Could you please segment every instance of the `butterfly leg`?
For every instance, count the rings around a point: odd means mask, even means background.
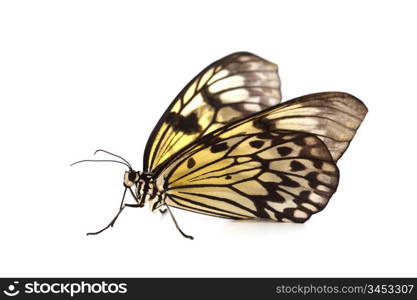
[[[193,237],[189,235],[186,235],[180,228],[177,222],[168,205],[166,205],[166,209],[169,213],[172,218],[177,229],[183,236],[189,239],[193,240]]]
[[[130,192],[132,196],[138,204],[139,206],[137,207],[143,207],[144,205],[144,201],[140,201],[133,191],[131,187],[129,187]]]
[[[124,203],[124,199],[126,194],[127,189],[125,189],[123,195],[119,210],[115,217],[112,220],[107,226],[100,230],[96,232],[87,233],[87,235],[96,235],[106,230],[111,227],[113,227],[116,221],[120,214],[124,209],[126,207],[140,207],[139,204],[128,204]]]

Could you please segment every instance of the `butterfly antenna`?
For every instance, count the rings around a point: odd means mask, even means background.
[[[129,167],[129,169],[133,169],[130,164],[127,160],[120,156],[110,152],[102,149],[99,149],[94,152],[94,155],[99,152],[103,152],[115,157],[116,157],[124,161]]]
[[[69,165],[72,166],[73,166],[73,165],[85,162],[112,162],[122,164],[128,167],[130,171],[131,169],[132,171],[132,167],[128,164],[124,162],[115,160],[79,160],[81,161],[77,161]]]

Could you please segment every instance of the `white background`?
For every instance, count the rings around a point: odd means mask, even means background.
[[[415,35],[417,24],[413,1],[218,1],[188,1],[87,1],[2,1],[0,5],[0,177],[0,276],[417,276],[416,215],[417,211],[415,146],[417,45]],[[114,228],[98,236],[88,237],[84,233],[102,228],[116,213],[122,193],[123,166],[110,164],[88,164],[69,167],[70,162],[91,157],[95,149],[104,148],[126,157],[140,171],[142,167],[142,155],[149,134],[164,110],[185,84],[206,65],[227,54],[243,50],[250,51],[279,64],[284,100],[314,92],[334,90],[352,93],[367,104],[369,113],[348,150],[339,163],[341,178],[339,188],[326,209],[303,225],[230,221],[174,210],[184,231],[195,236],[194,242],[181,237],[169,218],[150,213],[148,209],[126,209]]]

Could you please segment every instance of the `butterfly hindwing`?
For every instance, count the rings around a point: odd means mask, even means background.
[[[232,122],[243,118],[268,107],[278,104],[281,98],[280,89],[280,83],[276,65],[250,53],[244,52],[238,52],[225,57],[207,67],[186,86],[175,99],[163,115],[151,134],[145,150],[144,161],[144,168],[148,173],[152,171],[180,150],[205,135]]]
[[[336,189],[338,182],[338,169],[324,143],[312,134],[287,131],[269,131],[261,133],[242,134],[224,139],[214,139],[190,152],[182,155],[161,173],[161,178],[165,178],[166,204],[175,207],[215,216],[238,219],[267,218],[275,221],[292,222],[304,222],[313,214],[323,209]]]

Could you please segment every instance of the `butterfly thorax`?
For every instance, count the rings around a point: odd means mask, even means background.
[[[125,187],[130,188],[135,187],[135,199],[141,208],[146,204],[149,204],[151,211],[154,211],[160,209],[164,203],[163,202],[163,194],[158,188],[155,181],[153,179],[151,174],[146,173],[139,171],[126,171],[124,177],[124,183]]]

